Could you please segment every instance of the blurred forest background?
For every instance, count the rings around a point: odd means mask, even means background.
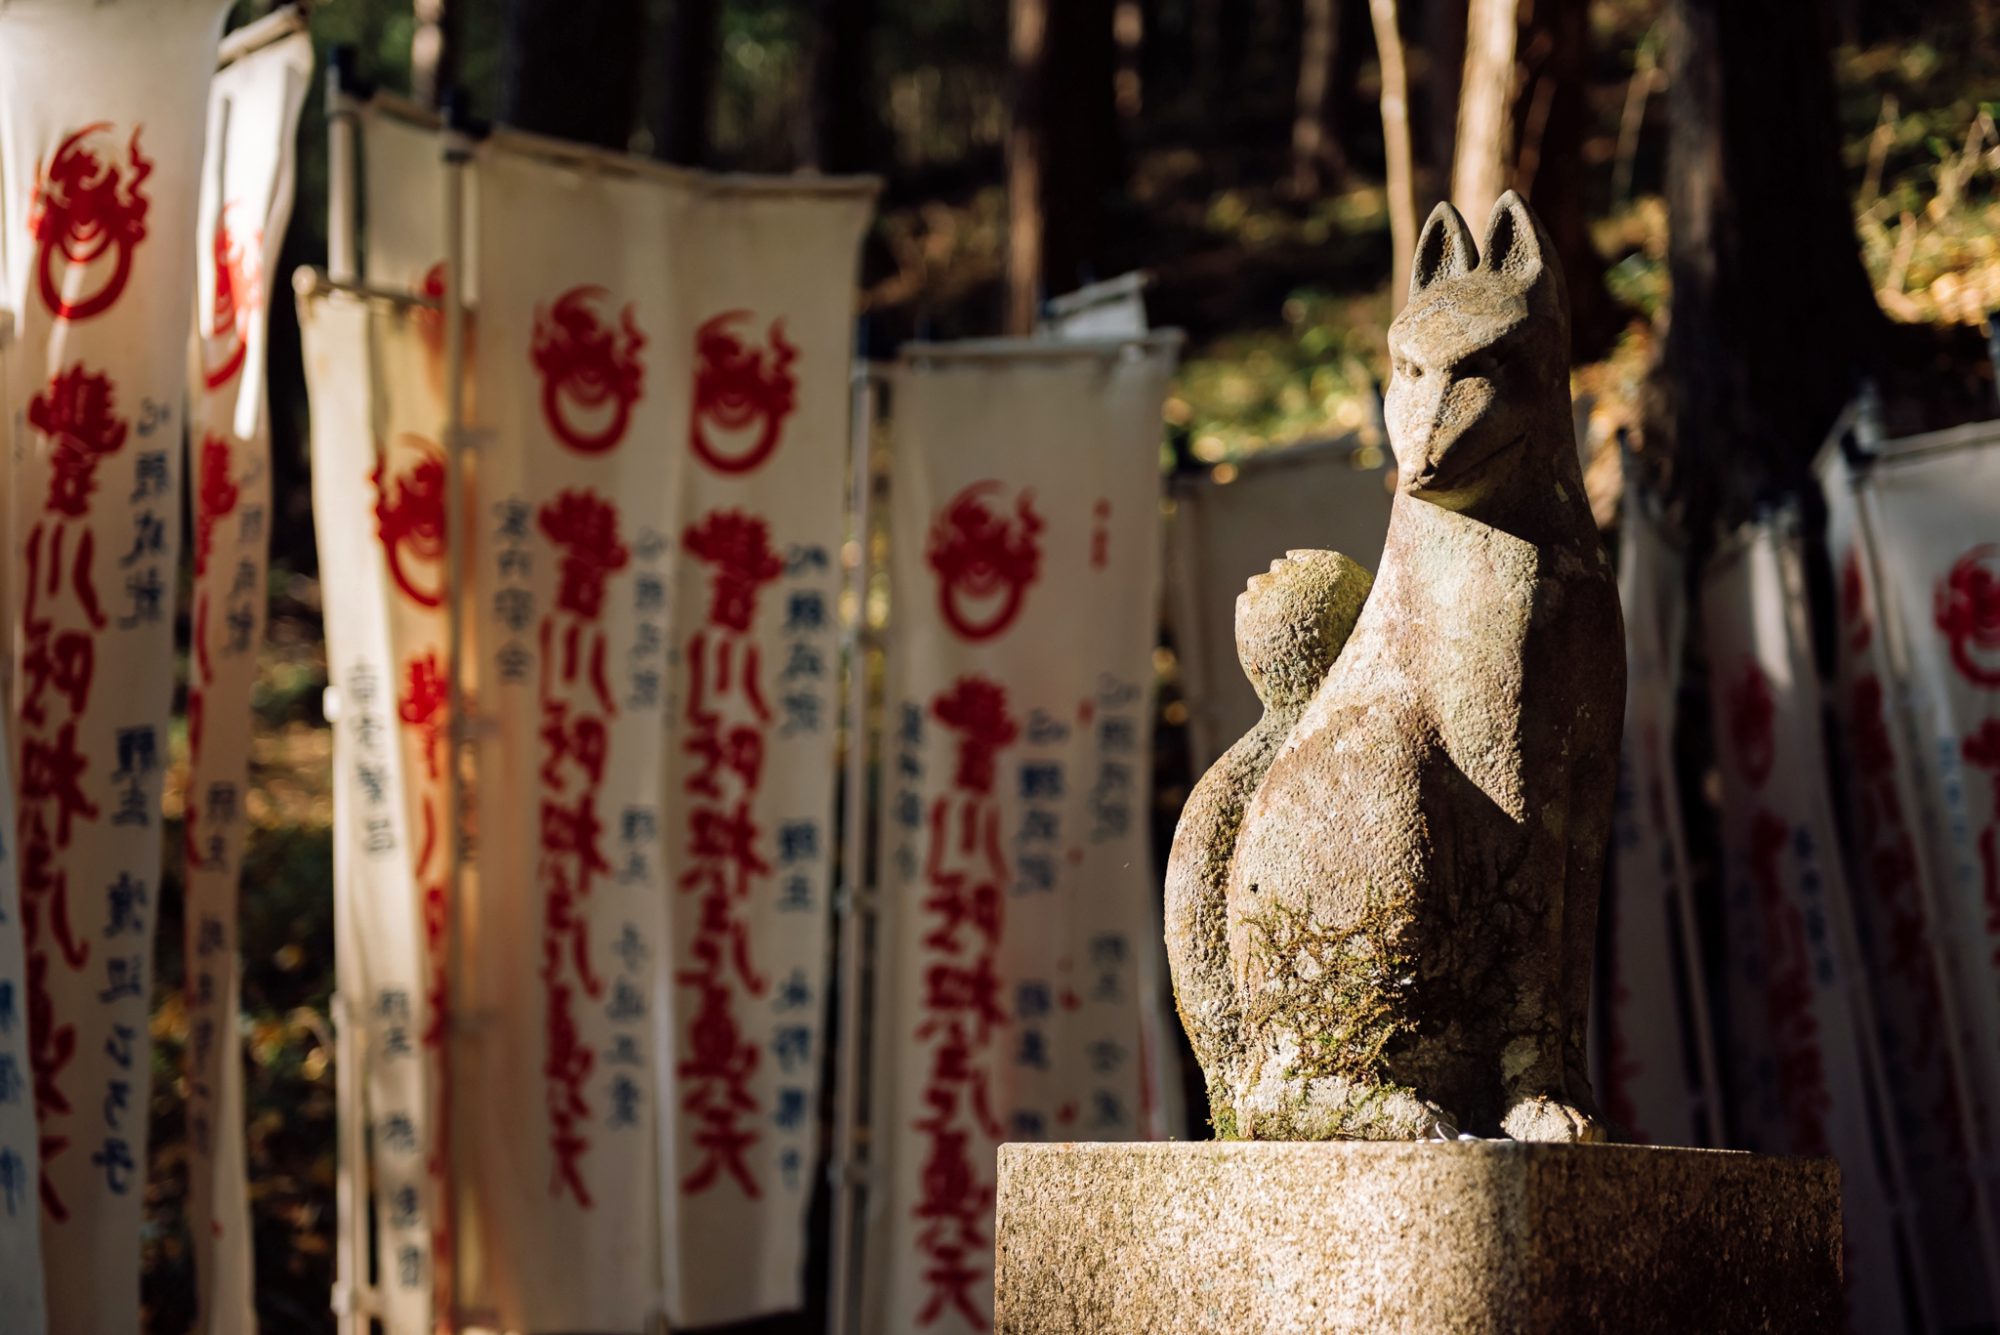
[[[1607,525],[1630,467],[1667,501],[1696,555],[1715,529],[1796,485],[1837,412],[1865,382],[1878,388],[1892,434],[1995,414],[1987,321],[2000,296],[2000,0],[523,0],[322,0],[310,17],[322,63],[346,46],[357,79],[482,119],[721,169],[875,171],[886,184],[862,273],[865,350],[881,356],[902,340],[1028,331],[1042,299],[1137,268],[1148,272],[1151,318],[1188,331],[1187,356],[1165,415],[1172,465],[1228,479],[1244,455],[1294,441],[1344,435],[1373,450],[1384,346],[1416,224],[1447,194],[1481,227],[1490,199],[1509,185],[1527,194],[1558,240],[1570,286],[1593,500]],[[329,743],[295,318],[278,302],[272,369],[279,480],[271,633],[260,688],[242,928],[259,1305],[266,1331],[330,1330],[334,1172]],[[145,1298],[154,1335],[187,1330],[194,1294],[185,1238],[177,820],[169,819],[157,982],[154,1119]],[[283,265],[325,262],[327,154],[322,94],[315,90],[302,125],[298,201]],[[1163,650],[1158,820],[1168,834],[1187,784],[1171,652]],[[759,1331],[821,1329],[813,1313]],[[270,8],[239,3],[235,23]]]

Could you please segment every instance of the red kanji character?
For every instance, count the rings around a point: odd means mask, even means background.
[[[545,745],[544,758],[540,773],[543,785],[559,791],[563,785],[559,767],[566,760],[572,760],[583,770],[592,788],[602,781],[608,748],[608,735],[602,719],[592,715],[580,714],[572,718],[564,701],[544,701],[541,737]]]
[[[992,793],[997,754],[1019,736],[1019,728],[1008,712],[1004,686],[980,676],[961,677],[948,692],[941,693],[932,701],[932,711],[938,720],[961,735],[954,782],[959,789],[983,795]]]
[[[746,890],[749,876],[767,873],[771,869],[755,848],[762,832],[753,817],[747,800],[739,800],[733,810],[704,807],[693,808],[690,815],[690,856],[696,859],[721,862],[736,871],[740,877],[738,894]]]
[[[449,686],[435,650],[428,650],[420,656],[413,656],[406,665],[406,681],[398,706],[398,720],[421,736],[428,777],[434,782],[440,778],[446,709],[449,693]]]
[[[88,372],[79,363],[53,377],[46,388],[32,398],[27,413],[28,423],[49,438],[52,447],[50,459],[51,475],[46,507],[48,511],[79,519],[89,513],[89,499],[95,488],[95,468],[102,458],[118,451],[125,441],[130,424],[114,412],[115,388],[107,374]]]
[[[212,552],[214,528],[218,522],[235,511],[241,495],[240,487],[229,477],[230,449],[227,439],[211,433],[204,436],[197,463],[195,573],[198,578],[205,573]]]
[[[60,726],[52,742],[29,737],[23,739],[20,791],[23,804],[54,803],[56,817],[55,840],[59,848],[69,848],[74,817],[96,820],[100,810],[82,793],[79,781],[90,762],[77,748],[75,720],[68,720]]]
[[[83,715],[94,678],[94,638],[77,630],[50,635],[43,621],[28,637],[21,664],[27,688],[21,707],[23,719],[37,727],[45,725],[47,714],[43,697],[52,688],[67,704],[72,717]]]
[[[716,510],[689,527],[683,535],[683,549],[714,569],[708,622],[740,632],[748,632],[754,621],[759,590],[783,574],[783,561],[770,545],[768,525],[764,519],[734,510]]]
[[[565,490],[538,511],[538,524],[542,532],[563,551],[557,600],[558,607],[592,622],[600,617],[608,576],[628,566],[631,553],[618,537],[618,512],[615,506],[588,490]]]
[[[745,724],[723,729],[714,713],[704,713],[695,722],[695,728],[682,748],[700,762],[700,767],[685,780],[684,786],[687,791],[718,799],[722,797],[720,777],[725,770],[736,774],[745,788],[753,793],[758,788],[764,753],[764,736],[757,728]]]

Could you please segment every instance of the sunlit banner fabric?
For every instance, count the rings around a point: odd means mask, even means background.
[[[1675,709],[1685,618],[1684,567],[1635,488],[1628,488],[1620,525],[1619,584],[1626,643],[1627,691],[1611,852],[1612,872],[1606,907],[1610,933],[1599,1006],[1605,1060],[1593,1079],[1601,1108],[1616,1126],[1642,1143],[1685,1146],[1705,1144],[1697,1117],[1697,1087],[1689,1080],[1689,1059],[1707,1038],[1690,1032],[1680,1004],[1694,1011],[1685,981],[1700,977],[1683,960],[1698,944],[1683,933],[1683,899],[1690,891],[1673,757]]]
[[[160,790],[167,764],[185,383],[206,102],[225,5],[221,0],[24,0],[0,8],[0,219],[4,219],[5,297],[17,320],[6,395],[15,452],[8,480],[15,712],[10,728],[18,808],[14,827],[27,975],[18,1020],[26,1025],[40,1150],[39,1182],[50,1328],[66,1335],[124,1335],[139,1326],[139,1240],[146,1181],[152,950],[161,861]]]
[[[659,386],[671,423],[658,445],[672,468],[668,750],[662,827],[671,944],[663,1037],[660,1182],[667,1315],[677,1327],[717,1324],[802,1306],[809,1203],[816,1183],[820,1073],[826,1060],[831,867],[841,653],[838,616],[845,528],[855,278],[860,240],[874,202],[869,182],[752,182],[710,181],[665,247],[674,258],[679,308],[659,339]]]
[[[630,175],[566,171],[489,142],[478,156],[480,251],[501,261],[482,277],[480,360],[487,371],[466,592],[477,648],[477,910],[467,914],[463,1132],[480,1249],[466,1301],[523,1331],[639,1329],[658,1308],[655,1196],[656,1041],[667,888],[661,869],[670,440],[686,425],[667,410],[678,308],[666,257],[686,197]]]
[[[1870,1130],[1873,1071],[1863,1044],[1874,1041],[1860,1020],[1862,982],[1827,779],[1820,698],[1805,628],[1805,594],[1795,517],[1784,511],[1738,532],[1703,573],[1701,602],[1721,799],[1723,846],[1723,1037],[1732,1080],[1731,1147],[1767,1153],[1839,1157],[1841,1171],[1850,1312],[1856,1330],[1900,1329],[1900,1302],[1887,1183]]]
[[[348,1166],[374,1201],[377,1286],[387,1335],[420,1335],[431,1330],[438,1267],[450,1252],[442,1177],[450,1149],[444,1133],[447,1012],[443,970],[446,833],[441,780],[448,726],[443,598],[445,504],[440,432],[444,409],[422,367],[423,326],[415,316],[340,298],[306,298],[299,307],[312,416],[314,516],[319,543],[329,680],[333,688],[335,941],[338,981],[360,1066],[355,1076],[371,1160]]]
[[[985,1331],[991,1320],[996,1145],[1003,1140],[1134,1140],[1158,1123],[1148,1102],[1153,967],[1162,937],[1147,831],[1159,561],[1159,420],[1175,345],[1166,339],[1119,345],[1010,344],[907,350],[892,379],[891,598],[879,853],[880,906],[862,1330]]]
[[[237,896],[247,825],[251,697],[263,629],[272,495],[266,379],[268,315],[278,257],[292,202],[295,127],[313,69],[310,39],[302,31],[241,56],[214,77],[193,266],[197,279],[189,400],[189,481],[194,519],[192,641],[187,698],[189,769],[185,800],[187,1077],[188,1215],[199,1297],[197,1329],[211,1335],[255,1331],[245,1159],[242,1054],[238,1037]]]
[[[362,271],[369,284],[386,289],[416,292],[434,299],[442,296],[445,273],[446,225],[444,214],[445,170],[440,129],[414,110],[385,97],[361,104],[354,111],[361,148],[366,225],[362,232]],[[476,216],[471,202],[478,183],[467,177],[467,222]],[[468,260],[468,289],[475,289],[475,276]]]
[[[2000,1152],[2000,989],[2000,699],[2000,430],[1987,425],[1888,445],[1859,472],[1834,458],[1821,470],[1828,504],[1828,545],[1839,592],[1840,700],[1865,925],[1896,1106],[1896,1136],[1908,1152],[1936,1315],[1949,1326],[1992,1321],[2000,1279],[1994,1182],[1980,1169]]]

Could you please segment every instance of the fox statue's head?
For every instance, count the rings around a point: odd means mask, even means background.
[[[1385,400],[1386,421],[1404,492],[1458,510],[1475,505],[1521,467],[1525,450],[1550,448],[1552,431],[1565,443],[1569,439],[1568,312],[1563,280],[1550,239],[1526,203],[1511,190],[1496,201],[1480,247],[1453,205],[1439,203],[1418,238],[1408,302],[1387,333],[1393,372]]]

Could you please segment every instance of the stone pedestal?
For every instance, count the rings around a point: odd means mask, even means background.
[[[996,1335],[1318,1335],[1322,1332],[1830,1332],[1843,1327],[1839,1172],[1833,1160],[1801,1160],[1702,1150],[1472,1141],[1435,1144],[1337,1142],[1005,1145],[998,1154]]]

